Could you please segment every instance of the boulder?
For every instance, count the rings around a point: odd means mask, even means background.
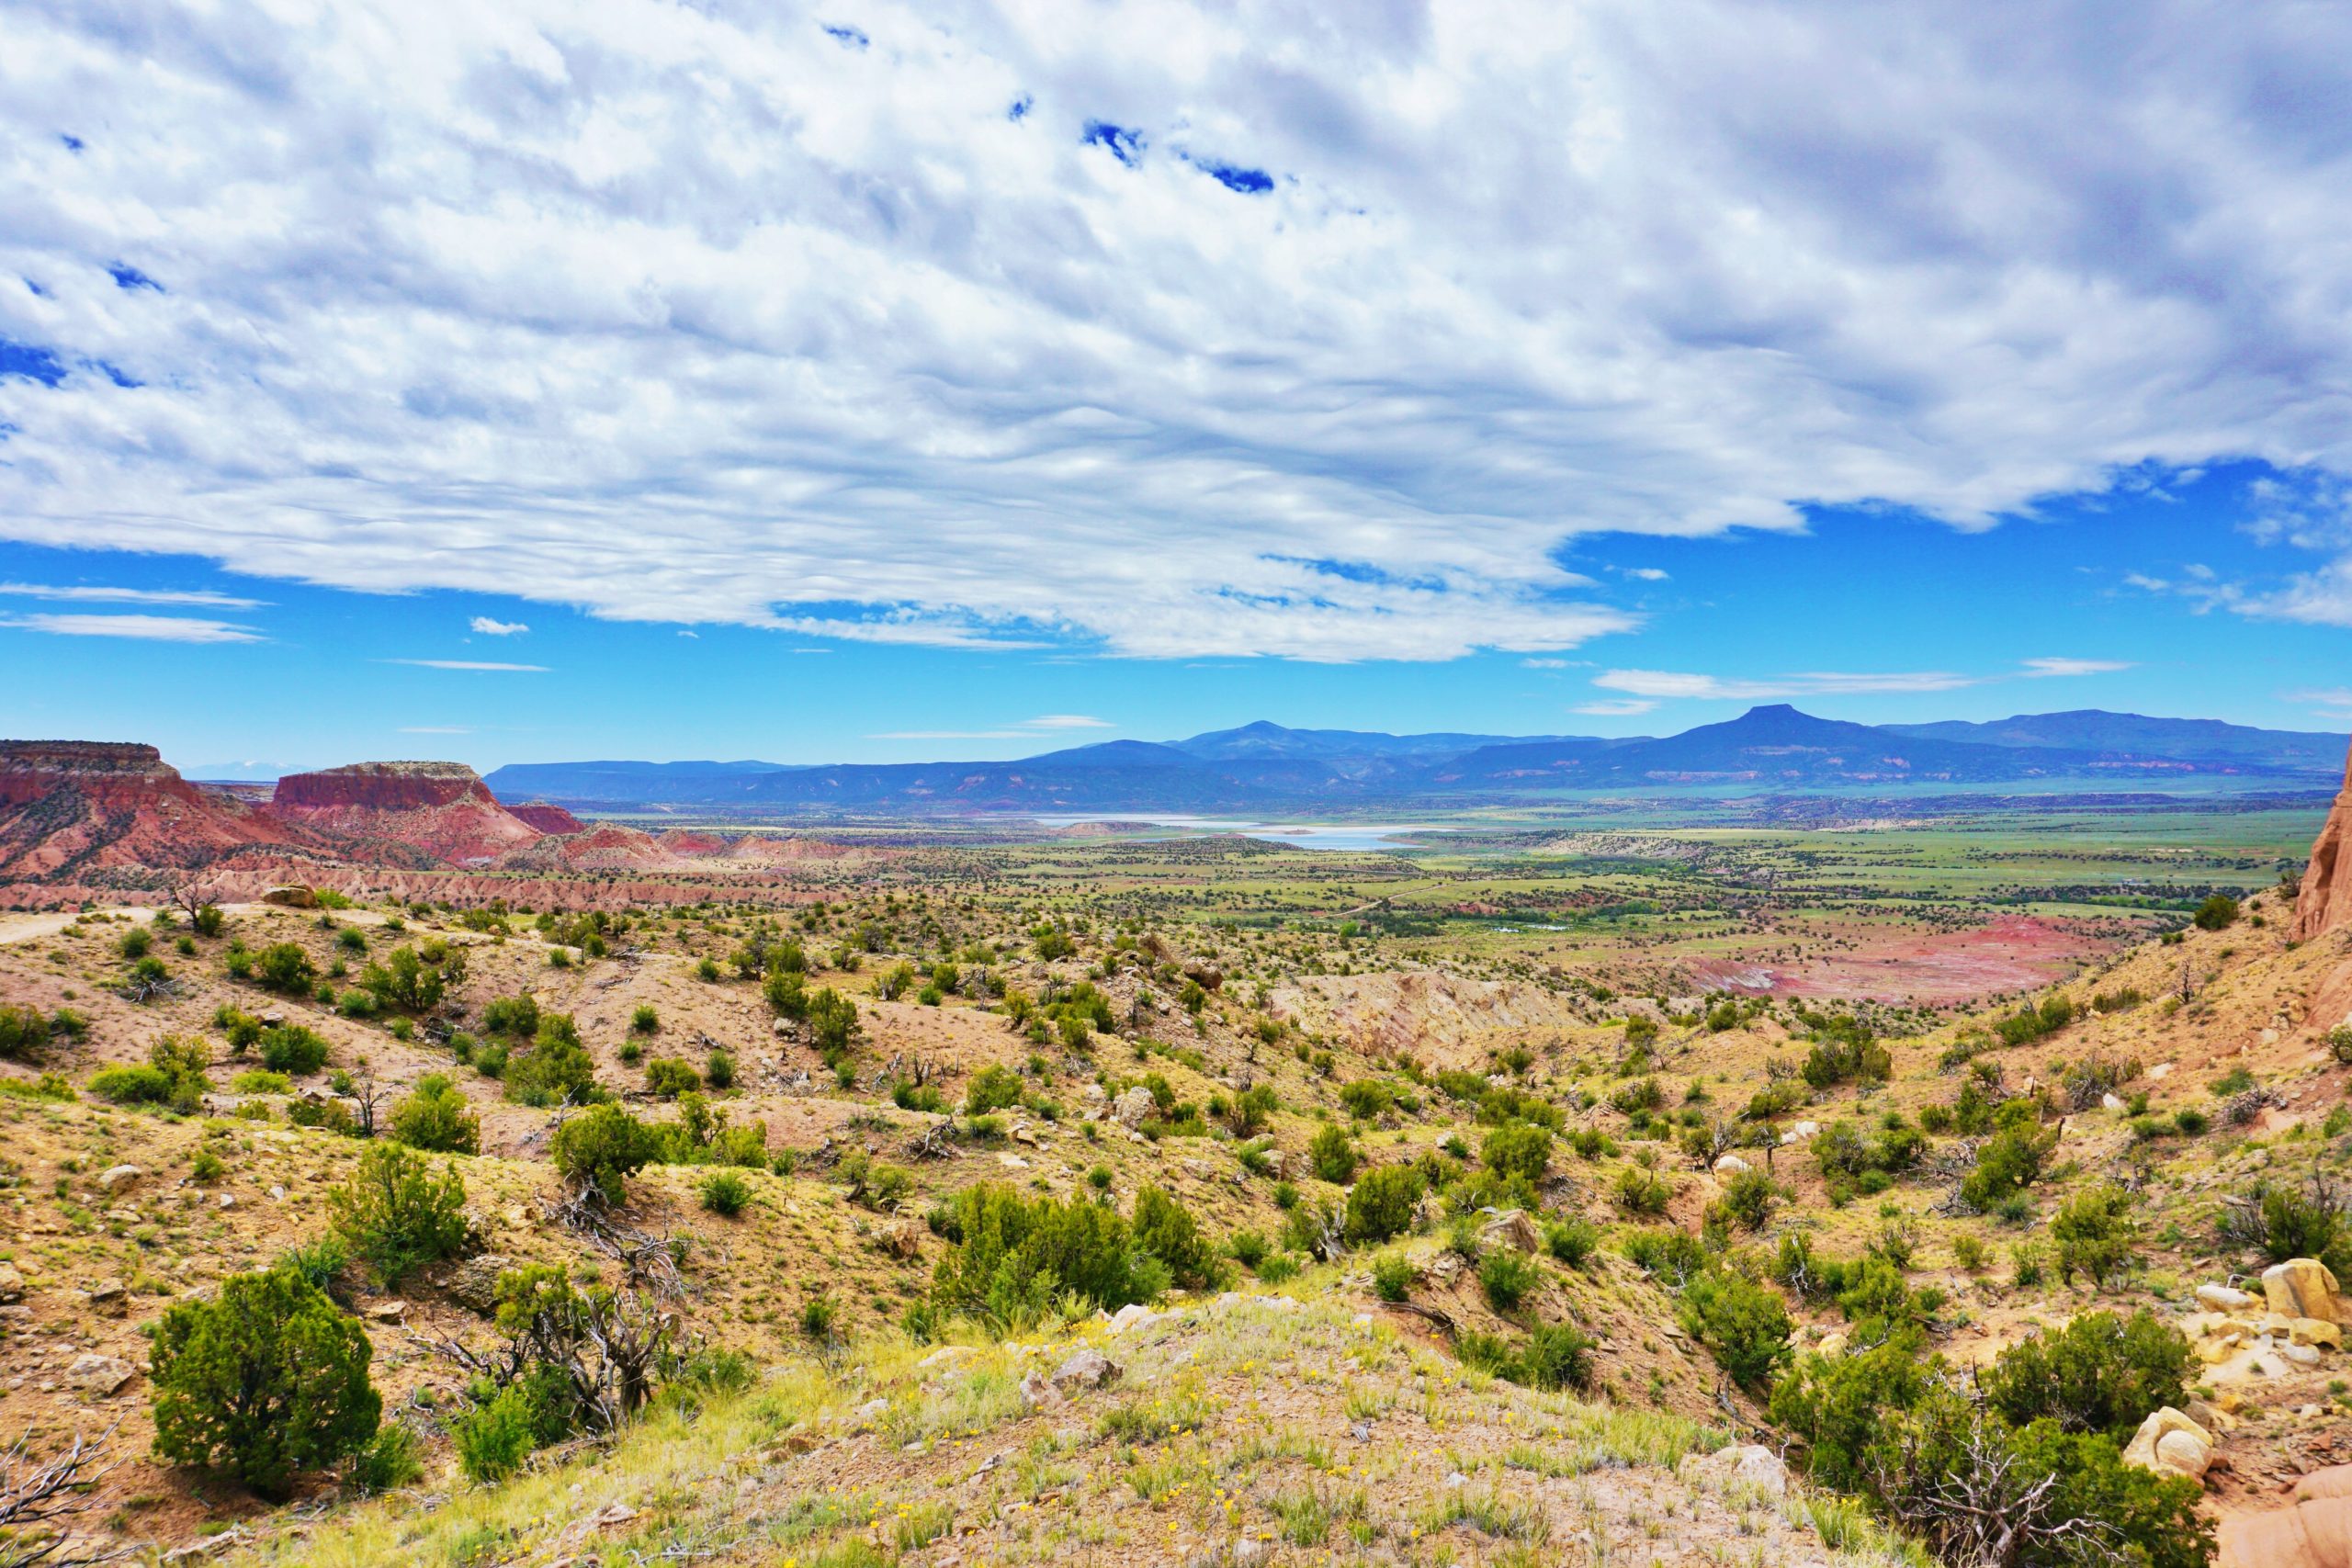
[[[0,1304],[12,1304],[21,1301],[25,1293],[26,1284],[20,1270],[12,1263],[0,1262]]]
[[[1733,1175],[1748,1172],[1753,1168],[1750,1163],[1735,1154],[1726,1153],[1714,1161],[1713,1168],[1717,1175]]]
[[[2166,1405],[2148,1416],[2126,1448],[2122,1456],[2126,1463],[2200,1482],[2211,1464],[2212,1440],[2210,1434],[2184,1413]]]
[[[99,1187],[109,1194],[116,1194],[127,1190],[137,1183],[145,1173],[141,1167],[131,1164],[120,1164],[105,1169],[97,1179]]]
[[[921,1257],[921,1238],[925,1227],[915,1220],[900,1216],[879,1227],[875,1234],[875,1245],[888,1256],[900,1259],[912,1259]]]
[[[2289,1318],[2307,1318],[2334,1323],[2343,1319],[2336,1301],[2339,1285],[2330,1270],[2315,1258],[2299,1258],[2271,1267],[2261,1275],[2264,1291],[2270,1310]]]
[[[2246,1292],[2218,1284],[2207,1284],[2198,1287],[2195,1295],[2199,1303],[2213,1312],[2227,1314],[2240,1313],[2256,1305],[2257,1298]]]
[[[2217,1568],[2341,1568],[2352,1560],[2352,1496],[2336,1495],[2301,1502],[2293,1506],[2236,1515],[2223,1519],[2219,1526]]]
[[[2337,1324],[2311,1318],[2297,1318],[2289,1321],[2287,1331],[2293,1344],[2325,1348],[2341,1348],[2342,1332]]]
[[[1749,1488],[1773,1497],[1784,1496],[1789,1482],[1784,1462],[1768,1448],[1752,1444],[1730,1446],[1709,1454],[1687,1456],[1678,1468],[1678,1474],[1687,1481],[1721,1489]]]
[[[92,1353],[81,1356],[69,1365],[64,1374],[66,1382],[78,1392],[94,1398],[108,1397],[119,1392],[137,1375],[136,1368],[128,1360]]]
[[[1511,1209],[1497,1213],[1481,1227],[1481,1239],[1488,1247],[1509,1247],[1523,1253],[1533,1254],[1543,1251],[1543,1239],[1529,1216],[1522,1210]]]
[[[1138,1086],[1125,1090],[1113,1101],[1112,1110],[1114,1117],[1124,1125],[1133,1129],[1154,1113],[1155,1102],[1149,1090]]]
[[[1057,1403],[1059,1396],[1047,1380],[1036,1369],[1032,1368],[1023,1374],[1019,1385],[1019,1393],[1024,1410],[1035,1410]]]
[[[463,1260],[451,1271],[447,1287],[449,1296],[462,1306],[480,1314],[488,1315],[495,1310],[495,1288],[499,1275],[515,1266],[513,1258],[504,1255],[485,1253]]]
[[[1158,1315],[1137,1303],[1128,1303],[1109,1318],[1105,1331],[1112,1336],[1121,1335],[1128,1329],[1146,1326],[1158,1320]]]
[[[260,896],[262,903],[294,908],[311,909],[320,907],[315,890],[307,886],[290,885],[270,888]]]
[[[1082,1348],[1073,1354],[1051,1374],[1050,1381],[1057,1389],[1097,1388],[1118,1380],[1123,1369],[1092,1348]]]

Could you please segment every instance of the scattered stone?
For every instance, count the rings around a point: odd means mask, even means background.
[[[638,1517],[638,1511],[629,1506],[616,1501],[608,1505],[591,1517],[588,1522],[591,1528],[600,1530],[612,1530],[629,1523]]]
[[[118,1193],[136,1184],[145,1175],[142,1168],[132,1164],[120,1164],[107,1169],[97,1178],[100,1188],[109,1194]]]
[[[2211,1463],[2212,1437],[2183,1412],[2165,1405],[2146,1417],[2122,1453],[2126,1463],[2200,1482]]]
[[[1497,1213],[1482,1226],[1481,1238],[1487,1247],[1507,1246],[1523,1253],[1539,1253],[1543,1248],[1543,1241],[1532,1222],[1522,1210],[1511,1209]]]
[[[20,1270],[12,1263],[0,1262],[0,1303],[12,1303],[21,1301],[25,1293],[26,1284]]]
[[[86,1297],[92,1303],[102,1303],[119,1302],[127,1295],[127,1286],[119,1279],[106,1279],[95,1282],[85,1292]]]
[[[1032,1368],[1023,1374],[1019,1385],[1019,1392],[1024,1409],[1033,1411],[1058,1402],[1059,1396],[1047,1380],[1035,1369]]]
[[[911,1219],[900,1217],[881,1227],[876,1234],[876,1245],[888,1255],[899,1259],[913,1259],[920,1256],[922,1226]]]
[[[1149,1089],[1137,1086],[1125,1090],[1112,1102],[1113,1116],[1125,1126],[1134,1128],[1152,1114],[1155,1108],[1155,1102]]]
[[[463,1260],[452,1270],[447,1288],[451,1298],[468,1309],[481,1314],[487,1315],[495,1311],[495,1288],[499,1276],[514,1266],[514,1259],[506,1255],[483,1253]]]
[[[1051,1374],[1051,1382],[1057,1388],[1065,1390],[1080,1387],[1091,1389],[1116,1382],[1122,1374],[1122,1369],[1101,1353],[1091,1348],[1082,1348],[1072,1355]]]
[[[1770,1450],[1758,1444],[1730,1446],[1709,1454],[1686,1456],[1677,1470],[1685,1480],[1712,1484],[1722,1489],[1736,1487],[1751,1488],[1776,1498],[1786,1495],[1788,1478],[1785,1464]]]
[[[408,1311],[408,1304],[404,1300],[393,1299],[374,1303],[368,1307],[366,1314],[370,1320],[386,1323],[397,1323],[404,1318]]]
[[[917,1362],[918,1370],[926,1370],[948,1364],[969,1353],[967,1347],[949,1345],[935,1349]]]
[[[2128,1110],[2128,1103],[2111,1091],[2102,1094],[2101,1104],[2102,1109],[2111,1112],[2120,1112]]]
[[[84,1394],[98,1398],[109,1397],[119,1392],[137,1375],[136,1367],[122,1359],[85,1353],[69,1365],[65,1372],[67,1382]]]
[[[1114,1337],[1122,1334],[1130,1328],[1146,1326],[1159,1320],[1157,1315],[1138,1303],[1128,1303],[1109,1318],[1105,1333]]]

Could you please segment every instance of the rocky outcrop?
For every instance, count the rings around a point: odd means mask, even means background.
[[[386,761],[359,763],[280,778],[273,796],[272,811],[285,818],[361,839],[388,840],[418,850],[450,863],[484,863],[539,840],[541,831],[504,808],[471,768],[453,762]]]
[[[546,802],[531,802],[507,807],[512,814],[544,834],[560,836],[581,833],[586,830],[585,825],[564,807]]]
[[[2212,1461],[2212,1436],[2186,1414],[2165,1405],[2146,1417],[2123,1452],[2126,1463],[2200,1483]]]
[[[141,870],[184,870],[201,867],[240,851],[256,847],[298,847],[306,841],[302,832],[230,796],[190,785],[149,745],[124,743],[31,740],[0,742],[0,880],[29,882],[107,881],[109,874]]]
[[[2342,1568],[2352,1560],[2352,1466],[2335,1466],[2302,1476],[2294,1489],[2294,1506],[2223,1518],[2219,1528],[2217,1568]]]
[[[2295,942],[2308,941],[2352,920],[2352,755],[2347,755],[2346,778],[2316,839],[2301,880],[2290,936]]]

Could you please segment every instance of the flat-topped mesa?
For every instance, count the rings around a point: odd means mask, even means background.
[[[357,807],[380,811],[403,811],[451,805],[469,800],[492,806],[498,804],[477,773],[464,764],[441,761],[373,761],[281,776],[274,791],[273,805],[280,810],[304,811]]]
[[[2298,942],[2308,941],[2352,921],[2352,755],[2347,755],[2346,778],[2316,839],[2300,884],[2290,938]]]
[[[530,802],[507,807],[512,814],[545,834],[560,836],[578,834],[586,831],[585,825],[564,807],[548,802]]]
[[[197,793],[162,758],[156,747],[138,743],[60,740],[0,740],[0,804],[19,805],[40,799],[67,785],[84,789],[158,788],[192,800]]]

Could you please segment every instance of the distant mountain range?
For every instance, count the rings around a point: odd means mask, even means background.
[[[1263,721],[1165,743],[1116,740],[1012,761],[800,766],[754,761],[509,763],[486,776],[502,800],[547,800],[591,809],[656,806],[776,811],[1252,812],[1361,805],[1459,802],[1562,792],[1645,794],[1725,788],[1762,793],[1920,784],[2072,787],[2100,780],[2140,790],[2166,780],[2234,781],[2278,788],[2331,788],[2345,771],[2345,737],[2086,710],[1996,720],[1875,727],[1820,718],[1780,704],[1756,707],[1737,718],[1662,738],[1522,737],[1292,729]]]

